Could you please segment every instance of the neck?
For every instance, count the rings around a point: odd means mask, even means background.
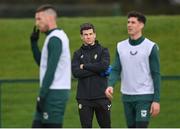
[[[88,43],[84,43],[86,47],[87,46],[89,46],[87,45],[92,46],[96,43],[94,42],[89,44]]]
[[[49,24],[49,30],[51,30],[57,28],[57,24],[52,22]]]
[[[47,31],[44,33],[47,35],[51,33],[52,31],[53,30],[57,28],[57,25],[49,25],[49,27]]]
[[[138,34],[130,35],[130,37],[132,40],[136,40],[140,38],[142,35],[142,33],[136,33]]]

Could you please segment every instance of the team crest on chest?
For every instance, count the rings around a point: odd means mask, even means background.
[[[95,61],[97,59],[98,55],[96,53],[94,56]]]
[[[130,54],[134,56],[135,55],[139,52],[137,51],[130,51]]]
[[[82,59],[84,56],[85,55],[81,55],[80,58]]]
[[[82,104],[80,104],[78,105],[79,109],[82,109]]]

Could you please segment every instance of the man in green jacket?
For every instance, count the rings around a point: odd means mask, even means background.
[[[108,87],[105,92],[107,97],[112,100],[113,87],[118,79],[121,78],[121,85],[122,99],[128,128],[147,128],[150,120],[150,116],[157,116],[160,111],[160,80],[161,82],[160,72],[159,49],[155,43],[144,37],[143,38],[142,31],[146,21],[146,17],[139,12],[133,11],[128,14],[127,31],[128,29],[129,38],[125,40],[118,43],[117,45],[115,58],[114,62],[112,66],[112,71],[109,78],[108,83]]]
[[[33,33],[31,35],[31,46],[33,53],[34,58],[36,62],[40,67],[40,90],[39,95],[37,99],[37,104],[35,116],[32,127],[37,128],[58,128],[62,127],[65,108],[69,96],[69,92],[71,87],[71,62],[69,46],[69,40],[65,32],[61,29],[57,28],[57,24],[56,22],[57,18],[57,14],[56,10],[53,6],[49,5],[42,5],[36,10],[35,19],[35,25]],[[39,31],[46,34],[46,38],[41,53],[37,44],[39,37]],[[36,27],[38,28],[36,31]]]

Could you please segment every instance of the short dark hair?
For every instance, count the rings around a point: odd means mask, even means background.
[[[132,17],[136,17],[138,21],[142,22],[144,25],[146,22],[146,17],[144,16],[145,15],[141,13],[136,11],[132,11],[128,13],[128,18]]]
[[[38,12],[45,11],[49,9],[52,9],[56,14],[57,12],[57,11],[55,7],[53,5],[49,4],[45,4],[40,6],[36,9],[36,14]]]
[[[84,23],[80,25],[80,34],[82,34],[82,31],[85,30],[93,29],[93,32],[95,32],[95,28],[93,24],[89,23]]]

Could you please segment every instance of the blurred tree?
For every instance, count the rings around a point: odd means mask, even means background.
[[[180,13],[180,8],[177,6],[172,6],[171,1],[173,0],[121,0],[121,4],[122,6],[121,5],[122,9],[121,7],[122,13],[123,11],[125,15],[128,11],[134,10],[140,11],[147,14],[176,14]]]
[[[155,15],[156,14],[180,14],[180,4],[173,4],[176,2],[172,2],[176,0],[0,0],[0,17],[32,17],[34,13],[35,8],[42,4],[47,4],[47,3],[55,5],[60,11],[63,16],[111,16],[126,15],[128,11],[134,10],[141,11],[142,13]]]

